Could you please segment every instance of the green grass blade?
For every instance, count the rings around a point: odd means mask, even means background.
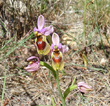
[[[6,42],[6,43],[0,50],[3,50],[6,46],[8,44],[14,39],[16,35],[14,35],[11,39]]]
[[[4,57],[6,58],[7,57],[18,48],[23,45],[26,41],[33,37],[34,34],[32,33],[31,35],[26,38],[22,40],[16,44],[18,46],[13,46],[5,55],[0,58],[0,62]]]
[[[101,45],[104,53],[106,54],[106,51],[105,53],[103,42],[100,31],[99,26],[96,20],[95,21],[95,16],[94,18],[95,22],[99,35],[100,35]]]
[[[2,93],[1,106],[3,106],[3,101],[5,89],[6,77],[6,70],[5,68],[4,78],[3,89]]]
[[[3,22],[0,20],[1,25],[2,25],[6,32],[7,32],[7,30]]]
[[[104,34],[105,37],[110,47],[110,43],[108,38],[106,34]]]

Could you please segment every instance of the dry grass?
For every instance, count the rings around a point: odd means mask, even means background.
[[[109,18],[110,14],[109,11],[109,7],[103,7],[110,4],[109,0],[103,0],[99,2],[96,0],[94,2],[94,4],[88,4],[89,2],[87,1],[86,19],[86,23],[82,23],[84,22],[84,2],[80,0],[45,0],[37,1],[33,0],[29,1],[22,0],[24,10],[15,7],[13,8],[9,2],[9,0],[6,0],[6,3],[4,0],[0,5],[0,23],[1,21],[0,30],[0,90],[0,101],[2,101],[3,86],[5,77],[4,76],[6,70],[6,74],[5,91],[3,101],[3,106],[40,106],[51,105],[51,98],[52,96],[57,106],[61,106],[61,100],[58,93],[57,86],[53,77],[50,73],[49,70],[42,66],[40,70],[34,77],[23,69],[29,64],[26,61],[27,58],[33,55],[38,56],[36,49],[34,45],[34,37],[28,38],[30,37],[23,37],[30,31],[29,35],[32,33],[33,29],[36,24],[37,18],[39,14],[43,14],[46,19],[46,24],[48,25],[52,24],[54,27],[56,32],[60,35],[62,43],[68,45],[70,49],[69,49],[68,53],[64,54],[64,59],[65,65],[64,70],[66,74],[64,75],[60,71],[60,83],[62,92],[64,92],[67,87],[71,84],[73,79],[76,77],[76,85],[80,80],[85,82],[93,87],[93,91],[87,94],[82,94],[76,89],[71,92],[66,99],[66,105],[69,106],[110,106],[110,62],[110,55],[109,57],[110,49],[110,39],[109,31],[110,33],[109,24]],[[82,58],[82,54],[86,54],[85,55],[87,59],[87,63],[88,67],[86,69],[84,66],[84,61]],[[51,64],[50,57],[43,56],[42,60],[50,64]],[[84,25],[86,26],[85,29],[85,45],[83,39]],[[98,27],[96,26],[98,22]]]

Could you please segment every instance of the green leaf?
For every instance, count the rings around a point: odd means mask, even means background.
[[[75,77],[71,85],[74,85],[76,78],[77,77]]]
[[[69,86],[66,90],[63,95],[64,95],[64,99],[66,99],[66,98],[70,92],[76,88],[77,88],[77,85],[73,85]]]
[[[54,69],[48,64],[42,61],[40,61],[40,63],[41,65],[46,67],[51,71],[55,78],[56,80],[56,73]]]
[[[52,105],[55,106],[55,103],[53,97],[51,96]]]
[[[84,63],[85,67],[87,67],[87,58],[85,54],[82,54],[82,56]]]
[[[37,106],[53,106],[51,105],[34,105]]]
[[[64,95],[64,100],[73,89],[77,88],[77,85],[74,85],[76,78],[77,77],[75,77],[71,85],[71,86],[68,87],[65,91],[63,95]]]

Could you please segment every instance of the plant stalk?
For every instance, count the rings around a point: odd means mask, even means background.
[[[65,101],[62,93],[60,88],[59,81],[59,73],[57,69],[56,74],[56,81],[59,93],[62,100],[62,102],[63,106],[65,106]]]

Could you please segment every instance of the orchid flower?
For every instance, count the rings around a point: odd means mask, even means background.
[[[37,26],[38,28],[35,27],[34,30],[34,34],[35,34],[37,38],[35,39],[35,43],[37,47],[37,50],[38,54],[44,54],[45,55],[49,53],[50,51],[50,46],[46,39],[46,36],[50,35],[54,30],[52,26],[50,25],[49,27],[45,27],[44,29],[45,20],[43,16],[41,14],[38,18],[37,22]]]
[[[55,70],[62,70],[64,67],[63,57],[63,53],[64,53],[68,51],[68,47],[66,45],[62,45],[60,42],[60,39],[58,34],[54,33],[53,32],[52,39],[53,44],[51,46],[51,52],[52,62],[52,66],[54,69]]]
[[[28,66],[24,68],[29,72],[31,72],[39,70],[40,67],[39,58],[34,56],[32,56],[28,58],[27,61],[30,61]],[[37,58],[37,62],[36,60]]]
[[[80,92],[86,93],[93,90],[91,86],[86,84],[85,82],[80,82],[77,84],[77,88],[78,88]]]

